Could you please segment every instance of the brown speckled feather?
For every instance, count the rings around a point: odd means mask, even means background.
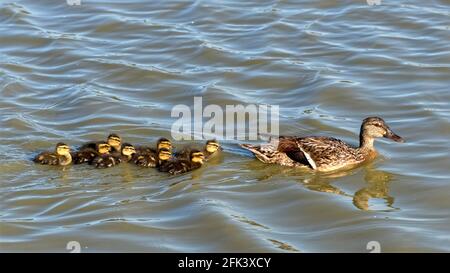
[[[272,140],[268,143],[260,145],[241,144],[242,147],[251,151],[261,161],[265,163],[273,163],[288,166],[306,166],[314,170],[321,171],[332,171],[347,168],[352,168],[365,161],[370,160],[375,158],[377,154],[373,144],[375,138],[388,138],[398,142],[404,142],[403,138],[395,134],[389,127],[381,117],[369,117],[363,120],[360,130],[360,141],[358,147],[353,147],[338,139],[330,137],[316,136],[303,137],[283,136]]]
[[[290,158],[299,163],[299,159],[304,160],[306,159],[310,166],[314,169],[325,171],[341,168],[347,165],[354,165],[362,162],[366,159],[364,154],[360,150],[350,146],[341,140],[330,137],[318,137],[313,136],[309,137],[280,137],[277,150],[280,152],[286,153]]]

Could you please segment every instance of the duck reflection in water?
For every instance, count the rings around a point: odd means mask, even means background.
[[[371,210],[369,203],[370,199],[384,199],[386,205],[389,209],[383,211],[389,211],[395,209],[393,206],[394,201],[394,197],[389,195],[389,185],[392,179],[393,175],[387,172],[373,169],[367,167],[365,176],[366,186],[355,193],[353,197],[353,202],[354,206],[362,210]]]
[[[355,207],[361,210],[368,211],[374,210],[381,211],[389,211],[397,209],[393,207],[394,199],[389,193],[389,185],[393,177],[393,175],[385,171],[377,170],[371,164],[364,167],[363,169],[365,173],[364,178],[366,185],[353,194],[347,193],[336,186],[331,184],[333,180],[340,177],[352,175],[356,170],[347,171],[326,175],[319,175],[307,178],[302,181],[306,188],[315,191],[330,193],[352,198],[352,202]],[[389,209],[378,209],[370,204],[371,199],[373,202],[375,198],[384,200],[385,206]]]

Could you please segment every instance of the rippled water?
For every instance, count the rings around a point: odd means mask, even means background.
[[[366,251],[367,241],[379,241],[382,251],[450,251],[450,144],[450,1],[403,1],[383,0],[380,6],[370,6],[364,1],[147,1],[81,0],[81,6],[68,6],[65,1],[7,1],[0,2],[0,186],[1,198],[0,251],[66,251],[67,241],[79,241],[83,251],[111,251],[298,252]],[[203,96],[203,104],[274,104],[280,106],[280,132],[291,135],[331,135],[355,144],[361,120],[370,115],[381,115],[397,133],[407,140],[403,145],[385,140],[376,141],[381,155],[375,162],[349,172],[331,175],[318,175],[262,164],[237,146],[237,141],[225,141],[223,154],[195,173],[172,177],[129,164],[105,170],[94,170],[88,166],[72,166],[65,169],[34,165],[29,159],[38,151],[52,148],[56,142],[63,140],[74,146],[91,139],[102,139],[110,132],[119,132],[126,141],[134,143],[152,143],[160,136],[170,137],[172,107],[178,104],[192,105],[194,96]]]

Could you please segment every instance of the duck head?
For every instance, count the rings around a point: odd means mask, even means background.
[[[393,132],[382,118],[378,117],[369,117],[364,119],[361,126],[360,137],[360,142],[361,147],[368,145],[373,145],[373,139],[382,137],[391,139],[397,142],[404,142],[404,139]]]
[[[171,141],[165,138],[160,138],[157,142],[157,150],[166,149],[170,151],[172,150],[172,145]]]
[[[209,140],[207,141],[205,150],[209,153],[214,153],[220,149],[221,149],[220,145],[217,140],[213,139],[215,140]]]
[[[161,161],[167,161],[171,159],[172,155],[171,151],[170,150],[165,148],[161,148],[160,150],[159,148],[158,155],[158,159]]]
[[[122,155],[129,157],[130,157],[134,154],[136,153],[135,147],[132,145],[128,143],[124,143],[122,146],[122,152],[121,150]]]
[[[107,139],[107,143],[116,150],[119,151],[121,150],[121,141],[122,141],[120,137],[116,134],[110,134]]]
[[[70,147],[66,144],[61,142],[57,144],[56,147],[55,152],[56,150],[56,154],[64,156],[65,155],[71,154],[70,153]]]
[[[111,150],[111,145],[106,142],[101,142],[97,144],[97,152],[103,155],[104,154],[109,154]]]
[[[203,152],[196,150],[192,150],[190,154],[190,158],[191,162],[196,163],[203,164],[205,158]]]

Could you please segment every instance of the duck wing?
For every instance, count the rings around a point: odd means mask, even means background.
[[[116,159],[113,155],[109,154],[105,155],[100,155],[95,158],[94,159],[91,164],[100,169],[103,168],[107,168],[115,166],[117,164]]]
[[[155,153],[146,153],[142,154],[134,155],[132,161],[138,166],[145,167],[149,167],[153,168],[157,166],[157,154]]]
[[[172,175],[175,175],[185,173],[191,171],[200,167],[200,166],[193,164],[190,161],[182,159],[171,161],[170,161],[158,167],[158,170],[162,172],[166,172]]]
[[[272,140],[268,143],[258,145],[244,144],[240,144],[241,147],[250,151],[254,154],[256,158],[262,162],[272,164],[278,164],[284,166],[293,167],[297,167],[306,166],[300,161],[296,161],[290,158],[283,152],[277,151],[278,144],[278,140]]]
[[[59,158],[56,154],[48,152],[43,152],[35,157],[33,160],[36,163],[44,165],[58,165],[59,163]]]
[[[314,169],[318,169],[322,166],[327,166],[338,165],[345,161],[349,162],[355,160],[357,156],[355,149],[344,142],[338,139],[330,137],[320,137],[312,136],[310,137],[280,137],[278,147],[278,151],[286,153],[287,156],[293,160],[299,162],[303,162],[307,161],[310,167]]]
[[[84,149],[71,154],[72,156],[72,160],[74,164],[79,164],[88,163],[92,162],[97,155],[98,157],[98,153],[96,150],[88,148],[86,148]]]

